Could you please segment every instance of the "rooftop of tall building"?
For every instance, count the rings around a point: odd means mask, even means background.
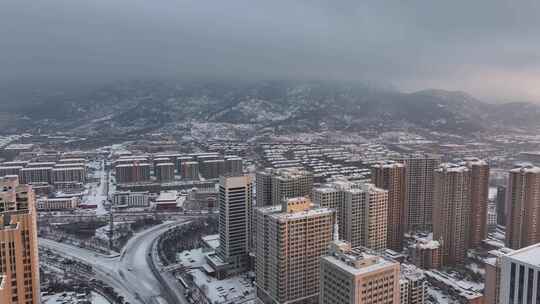
[[[261,171],[258,172],[261,174],[265,174],[274,176],[278,178],[291,178],[300,177],[308,175],[312,175],[313,174],[309,171],[301,167],[289,167],[287,168],[274,169],[272,168],[267,168]]]
[[[515,168],[510,170],[510,172],[515,173],[520,173],[524,174],[529,173],[533,173],[535,174],[540,173],[540,167],[535,166],[528,164],[526,165],[521,165]]]
[[[404,167],[406,166],[402,163],[392,160],[383,160],[385,161],[380,161],[376,163],[371,167],[375,168],[399,168]]]
[[[321,258],[337,266],[347,272],[354,275],[364,274],[385,269],[400,264],[398,263],[384,258],[384,257],[355,250],[351,250],[350,246],[346,246],[343,241],[333,241],[330,247],[329,254]]]
[[[443,163],[439,165],[439,166],[436,170],[436,171],[441,172],[466,172],[470,170],[464,165],[451,163]]]
[[[307,217],[313,216],[315,215],[332,214],[336,211],[332,209],[319,207],[314,205],[309,198],[303,197],[298,197],[296,198],[290,198],[283,201],[282,203],[283,204],[256,208],[261,212],[268,214],[273,218],[277,220],[284,220]]]
[[[514,251],[504,256],[516,261],[540,267],[540,243],[539,243]]]

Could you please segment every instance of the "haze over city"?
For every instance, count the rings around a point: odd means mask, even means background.
[[[53,84],[115,81],[130,78],[181,78],[292,79],[342,80],[365,81],[406,91],[412,91],[430,88],[465,91],[488,102],[503,101],[540,101],[540,92],[537,85],[540,69],[538,57],[540,3],[532,0],[519,1],[450,1],[438,2],[417,0],[397,3],[393,1],[268,1],[264,2],[242,1],[135,1],[119,0],[73,1],[53,0],[45,2],[4,0],[0,5],[0,48],[0,85],[19,85],[25,81],[37,85],[49,82]]]

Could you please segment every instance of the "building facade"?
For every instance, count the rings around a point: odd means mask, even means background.
[[[344,192],[344,212],[343,210],[344,232],[342,238],[350,243],[354,247],[363,246],[375,250],[384,250],[387,246],[387,231],[388,191],[376,187],[372,184],[362,184],[360,188],[349,189]]]
[[[267,168],[256,173],[256,190],[257,195],[256,200],[258,207],[281,204],[282,200],[288,198],[306,196],[311,196],[311,192],[313,187],[313,176],[311,172],[297,168],[289,168],[277,169]]]
[[[437,223],[433,228],[433,239],[440,242],[442,251],[442,261],[443,265],[451,265],[463,263],[465,259],[469,241],[471,202],[470,193],[470,172],[468,168],[463,166],[445,163],[440,166],[435,172],[434,181],[434,196],[433,221]]]
[[[513,249],[519,249],[540,242],[540,167],[525,166],[513,169],[509,172],[507,201],[506,236],[506,246]]]
[[[35,198],[31,187],[26,185],[20,185],[17,176],[7,176],[0,179],[0,276],[4,276],[2,296],[0,303],[11,304],[23,303],[28,304],[40,304],[40,293],[39,270],[36,213]]]
[[[335,241],[330,247],[329,254],[321,257],[319,304],[358,304],[381,303],[396,304],[400,303],[400,267],[399,263],[387,260],[381,257],[364,253],[352,251],[350,245],[341,241]]]
[[[249,260],[248,257],[251,227],[252,193],[253,191],[251,177],[247,176],[224,176],[220,177],[219,186],[218,202],[219,206],[219,226],[220,244],[216,252],[221,259],[230,266],[230,273],[235,273],[247,269]]]
[[[432,230],[432,224],[434,177],[434,171],[439,166],[440,160],[439,156],[427,155],[412,155],[412,156],[398,160],[406,165],[407,177],[407,231],[428,230]]]
[[[469,241],[468,248],[476,248],[480,246],[482,241],[487,238],[488,207],[489,195],[488,197],[489,187],[489,171],[490,173],[488,162],[474,158],[470,158],[461,163],[469,169],[470,179],[470,198],[471,202],[470,211]]]
[[[507,225],[506,224],[506,186],[498,186],[497,189],[496,204],[497,220],[497,224],[503,226]]]
[[[282,204],[256,208],[254,222],[256,235],[255,240],[255,268],[257,295],[259,303],[317,303],[319,288],[319,258],[326,253],[333,236],[333,230],[335,219],[335,212],[329,209],[313,207],[311,201],[304,197],[285,199]]]
[[[81,200],[77,197],[67,197],[65,198],[39,198],[36,202],[37,210],[42,211],[65,211],[74,210],[78,208]]]
[[[513,304],[517,303],[536,304],[540,304],[540,244],[536,244],[515,251],[509,254],[501,256],[501,275],[499,301],[500,304]]]
[[[406,212],[407,208],[406,171],[405,165],[394,162],[382,162],[374,165],[371,170],[372,182],[376,187],[384,189],[388,191],[387,230],[387,248],[400,252],[403,248],[403,238],[407,224],[406,220],[408,216]]]

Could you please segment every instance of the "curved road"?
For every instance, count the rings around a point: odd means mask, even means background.
[[[188,303],[178,289],[166,288],[160,283],[160,278],[155,277],[151,264],[157,259],[152,246],[161,234],[175,226],[185,224],[184,220],[175,222],[160,224],[135,235],[129,240],[119,256],[110,256],[102,255],[86,249],[49,240],[40,238],[38,242],[40,246],[92,265],[96,275],[96,279],[103,281],[112,287],[129,302],[135,304],[158,304],[167,303],[171,304]],[[165,283],[170,283],[170,279]],[[168,273],[163,276],[167,277]]]

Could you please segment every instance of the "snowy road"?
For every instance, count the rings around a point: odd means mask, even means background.
[[[148,258],[150,257],[152,244],[160,235],[172,227],[185,221],[176,221],[178,222],[166,223],[151,228],[135,235],[125,246],[120,256],[112,257],[98,254],[89,250],[40,238],[39,241],[40,246],[84,262],[92,265],[96,274],[96,279],[100,280],[108,284],[115,289],[131,303],[138,304],[156,304],[167,303],[172,304],[183,303],[186,301],[179,292],[167,293],[161,285],[158,279],[154,275]],[[166,298],[174,299],[174,303],[169,303]]]

